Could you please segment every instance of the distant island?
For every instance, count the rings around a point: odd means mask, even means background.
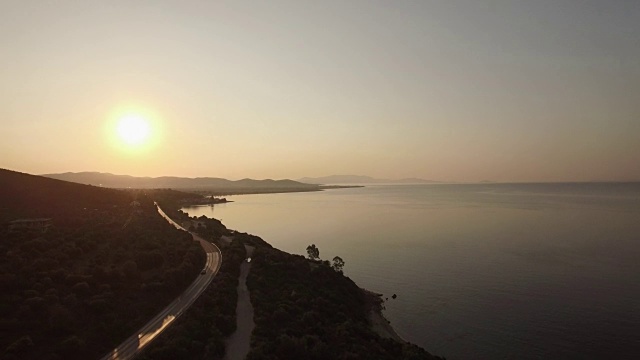
[[[423,184],[440,183],[440,181],[429,180],[418,178],[387,179],[379,179],[368,176],[356,175],[330,175],[332,176],[318,177],[306,177],[298,179],[299,182],[309,184],[381,184],[385,183],[390,184],[390,183],[397,184]]]
[[[199,177],[195,178],[167,176],[157,177],[138,177],[127,175],[119,175],[97,172],[66,172],[68,173],[44,174],[40,176],[66,181],[95,186],[120,189],[149,189],[168,188],[196,192],[200,194],[213,196],[266,193],[301,192],[318,191],[337,187],[335,186],[323,186],[316,184],[304,183],[288,179],[278,180],[267,179],[263,180],[245,179],[235,181],[222,178],[210,177]],[[352,186],[339,186],[343,188]]]

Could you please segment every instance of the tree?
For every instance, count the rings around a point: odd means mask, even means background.
[[[319,258],[319,250],[316,246],[315,244],[310,244],[306,249],[308,254],[308,258],[312,260],[318,260]]]
[[[336,271],[342,273],[343,268],[345,264],[345,263],[342,258],[338,257],[340,256],[335,256],[333,259],[333,263],[331,267]]]

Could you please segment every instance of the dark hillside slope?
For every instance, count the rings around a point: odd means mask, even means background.
[[[97,359],[127,337],[155,315],[197,277],[205,261],[204,251],[186,232],[175,229],[159,215],[151,199],[143,192],[128,192],[70,183],[0,169],[0,205],[3,220],[0,227],[0,359]],[[30,217],[51,217],[53,224],[46,232],[29,230],[10,231],[7,221]]]
[[[327,263],[308,260],[301,256],[289,254],[266,246],[258,246],[252,256],[252,267],[247,283],[251,293],[251,301],[255,310],[254,320],[256,325],[252,337],[251,350],[247,358],[251,360],[274,359],[412,359],[421,359],[428,360],[439,359],[418,346],[379,337],[370,327],[367,317],[368,308],[364,292],[350,279],[339,272],[332,269]]]
[[[21,217],[53,217],[58,214],[63,216],[65,220],[83,213],[85,209],[102,210],[116,206],[128,206],[133,199],[132,194],[111,189],[79,184],[16,172],[0,168],[0,220],[6,221]]]

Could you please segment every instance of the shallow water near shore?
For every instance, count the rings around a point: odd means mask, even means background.
[[[313,243],[319,247],[321,258],[330,260],[337,254],[345,260],[345,273],[361,286],[389,297],[385,313],[399,335],[433,353],[450,359],[537,358],[630,358],[640,353],[640,192],[640,184],[584,183],[580,184],[492,184],[380,185],[320,192],[230,196],[233,203],[183,208],[191,215],[219,218],[229,228],[258,235],[275,247],[291,253],[305,254],[306,246]]]

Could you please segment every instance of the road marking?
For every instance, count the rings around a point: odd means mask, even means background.
[[[217,273],[220,268],[222,259],[220,250],[214,245],[207,242],[198,235],[190,233],[194,239],[200,242],[207,255],[207,266],[213,271],[209,274],[199,275],[185,291],[175,299],[149,322],[138,331],[125,340],[122,344],[105,355],[101,360],[127,360],[132,359],[149,343],[157,337],[164,329],[172,324],[177,317],[190,307],[209,285]],[[185,231],[187,231],[169,218],[160,208],[157,203],[154,203],[157,207],[159,213],[171,224],[177,228]],[[214,268],[214,259],[216,265]]]

